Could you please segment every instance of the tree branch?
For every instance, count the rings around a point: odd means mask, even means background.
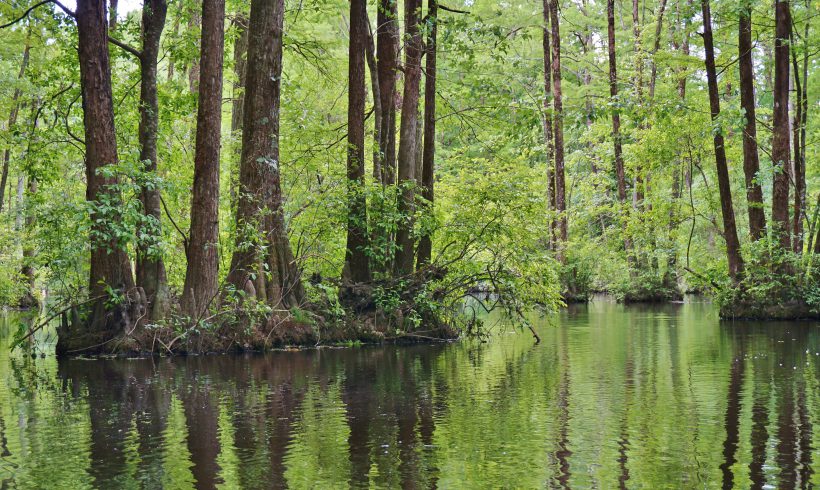
[[[142,58],[142,52],[134,48],[129,45],[114,38],[109,35],[107,40],[114,45],[119,47],[125,51],[140,59]]]
[[[22,16],[4,25],[0,25],[0,29],[2,29],[10,27],[26,18],[32,11],[41,6],[47,4],[52,3],[56,5],[62,9],[65,13],[72,17],[76,17],[76,14],[60,2],[57,0],[44,0],[29,8]]]
[[[453,13],[466,14],[470,14],[470,12],[468,11],[455,9],[455,8],[448,7],[444,5],[440,4],[436,5],[439,9]]]

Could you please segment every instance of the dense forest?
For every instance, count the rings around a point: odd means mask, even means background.
[[[803,318],[820,316],[820,180],[818,158],[818,5],[809,1],[701,0],[507,0],[373,0],[235,0],[55,1],[9,0],[0,5],[0,153],[0,303],[16,307],[43,307],[42,321],[17,333],[19,343],[44,326],[60,322],[57,353],[184,352],[264,348],[289,343],[440,338],[480,330],[476,308],[500,308],[524,326],[532,309],[552,310],[604,290],[625,302],[677,300],[686,292],[710,293],[725,318]],[[472,308],[464,309],[466,294],[476,298]]]

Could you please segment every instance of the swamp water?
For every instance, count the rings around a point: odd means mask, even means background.
[[[176,359],[87,361],[31,358],[7,351],[11,332],[19,320],[13,313],[0,318],[0,487],[5,488],[335,488],[339,487],[492,488],[703,488],[820,485],[820,382],[820,323],[720,323],[712,305],[700,303],[657,306],[622,306],[600,300],[574,307],[534,325],[543,340],[536,346],[529,332],[499,331],[486,342],[464,341],[450,344],[323,349],[249,356],[208,356]]]

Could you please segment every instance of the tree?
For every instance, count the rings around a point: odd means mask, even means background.
[[[3,210],[4,196],[8,179],[11,150],[7,147],[4,151],[3,155],[2,172],[0,179],[0,212]],[[8,123],[8,129],[11,130],[16,124],[19,110],[19,106],[18,102],[22,92],[18,86],[14,91],[12,98],[12,109],[11,107]],[[17,79],[22,80],[29,62],[31,45],[28,36],[23,50],[23,54]]]
[[[753,63],[752,59],[751,22],[751,2],[744,0],[739,11],[738,25],[739,29],[738,42],[739,54],[738,63],[740,75],[740,84],[741,106],[745,114],[746,122],[743,133],[743,165],[745,177],[748,215],[751,240],[758,240],[764,235],[766,224],[763,202],[762,190],[757,178],[759,167],[757,140]]]
[[[367,254],[368,240],[367,217],[367,205],[364,191],[365,159],[364,155],[365,127],[364,120],[366,93],[365,70],[365,54],[367,38],[366,11],[365,0],[350,0],[350,30],[348,78],[349,82],[348,99],[347,198],[348,202],[347,243],[345,258],[345,268],[352,282],[357,283],[370,281],[370,268]]]
[[[552,88],[551,84],[552,74],[552,67],[550,42],[551,30],[549,0],[543,0],[543,10],[544,25],[542,35],[543,65],[544,88],[545,94],[543,104],[543,128],[546,150],[547,206],[550,212],[554,213],[556,209],[555,191],[554,154],[553,128],[552,121]],[[554,248],[556,237],[556,222],[550,218],[549,223],[550,230],[548,234],[550,245]]]
[[[219,167],[221,119],[223,53],[224,49],[224,0],[204,0],[202,5],[202,28],[200,62],[199,67],[200,72],[193,187],[191,206],[191,222],[187,254],[188,262],[182,298],[182,311],[189,316],[197,318],[210,306],[218,291],[218,267],[219,223],[218,219],[219,197]]]
[[[426,46],[426,63],[423,131],[424,129],[421,184],[422,196],[428,203],[431,213],[434,200],[434,190],[436,134],[436,74],[437,52],[438,10],[438,0],[428,0],[428,12],[427,16],[430,22]],[[432,251],[432,239],[429,232],[425,232],[419,239],[417,263],[421,266],[430,262]]]
[[[717,125],[712,131],[719,189],[719,193],[724,227],[723,233],[726,244],[729,274],[733,281],[737,282],[742,274],[744,266],[740,251],[740,246],[737,233],[725,149],[725,143],[723,134],[719,124],[720,109],[711,22],[711,14],[709,0],[702,0],[702,9],[704,30],[703,35],[711,117],[713,124]]]
[[[376,31],[377,43],[376,52],[381,112],[381,124],[378,145],[382,160],[379,166],[382,173],[382,181],[386,186],[396,183],[396,142],[395,138],[396,110],[394,100],[396,85],[399,44],[399,38],[397,0],[379,0],[377,16],[377,27]]]
[[[612,109],[612,134],[614,149],[614,157],[616,176],[618,199],[621,204],[626,203],[626,187],[624,165],[622,153],[622,145],[620,131],[620,112],[618,108],[618,84],[616,54],[614,0],[607,0],[608,47],[609,77],[609,84]]]
[[[555,155],[555,190],[556,210],[559,214],[558,219],[558,255],[563,261],[563,249],[568,239],[568,225],[566,211],[566,200],[564,158],[563,104],[562,99],[561,68],[561,51],[558,0],[548,0],[550,13],[552,50],[552,61],[553,118],[554,143]]]
[[[141,71],[140,92],[140,120],[139,127],[140,159],[145,166],[146,173],[156,174],[157,166],[157,135],[159,120],[159,107],[157,91],[157,67],[161,35],[164,28],[167,11],[167,0],[146,0],[143,5],[142,20],[142,50],[139,57]],[[164,261],[156,241],[161,235],[161,199],[160,190],[154,182],[143,186],[141,198],[147,225],[137,232],[142,236],[137,252],[136,271],[136,284],[144,289],[150,307],[150,318],[155,320],[162,318],[170,307],[170,301]]]
[[[284,0],[252,0],[248,32],[248,50],[238,205],[236,244],[227,281],[239,291],[243,291],[274,307],[287,308],[299,306],[304,298],[304,291],[285,227],[280,177],[279,136]],[[257,275],[265,276],[265,291],[258,291],[253,287],[252,278]]]
[[[59,336],[57,354],[63,354],[76,349],[85,349],[89,352],[100,351],[113,336],[134,327],[143,307],[140,295],[135,289],[130,260],[123,244],[119,241],[116,227],[120,203],[119,180],[115,173],[108,172],[106,167],[118,163],[109,57],[105,0],[78,0],[76,16],[79,39],[78,47],[84,118],[87,191],[86,197],[91,206],[91,250],[89,284],[89,295],[92,300],[92,311],[84,327],[75,324],[71,331]],[[112,294],[123,295],[124,301],[110,301]]]
[[[791,249],[789,210],[789,175],[790,153],[789,108],[789,41],[791,26],[791,18],[788,0],[777,0],[775,6],[775,33],[774,78],[773,96],[774,102],[772,123],[773,131],[772,135],[771,154],[775,171],[772,187],[772,221],[775,228],[774,232],[780,243],[783,250]]]
[[[401,187],[399,206],[402,217],[397,229],[396,242],[395,274],[405,275],[413,272],[414,252],[414,241],[412,236],[416,178],[415,172],[416,164],[416,149],[418,134],[418,108],[420,89],[422,47],[419,12],[421,5],[420,0],[407,0],[405,4],[405,15],[406,35],[404,73],[405,78],[401,117],[400,134],[398,153],[398,183]]]

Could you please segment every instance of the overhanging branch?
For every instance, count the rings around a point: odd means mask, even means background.
[[[8,28],[12,26],[26,18],[32,11],[41,6],[47,4],[52,3],[56,5],[62,9],[65,13],[72,17],[76,17],[75,13],[69,9],[58,0],[44,0],[39,2],[28,9],[23,15],[9,23],[2,25],[0,25],[0,29]]]

